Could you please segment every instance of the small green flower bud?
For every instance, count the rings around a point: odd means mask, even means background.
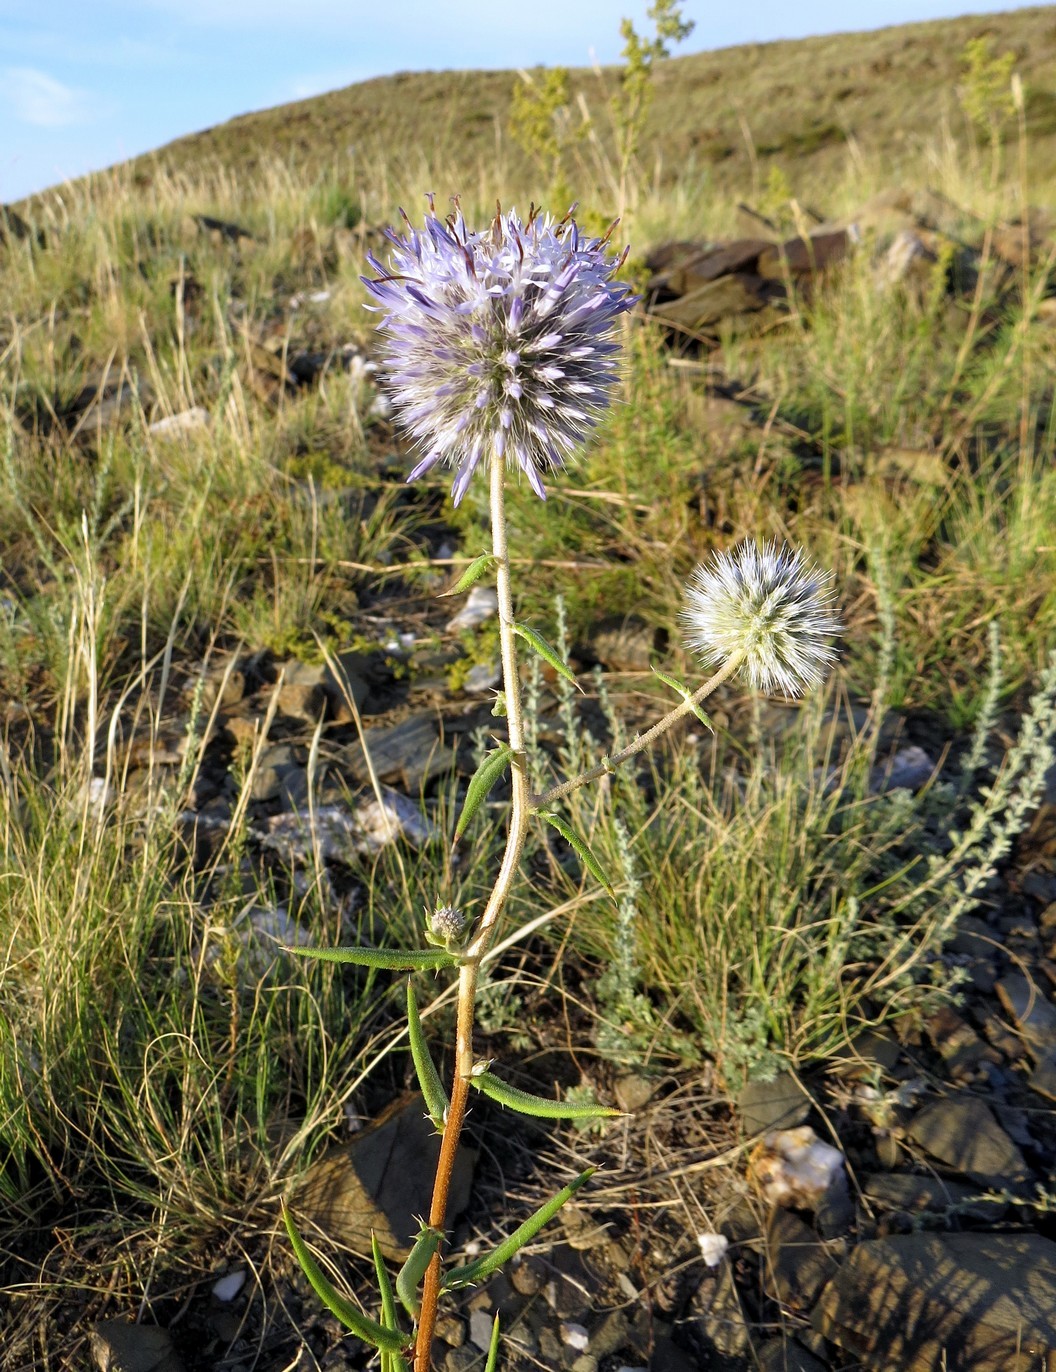
[[[465,933],[467,922],[463,912],[454,906],[437,904],[433,911],[427,914],[426,921],[427,925],[426,938],[431,943],[451,949],[459,946]]]

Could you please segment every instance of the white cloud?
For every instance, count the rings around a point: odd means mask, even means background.
[[[64,128],[93,122],[110,111],[110,105],[91,92],[69,86],[40,70],[30,67],[6,67],[0,74],[0,95],[9,106],[16,121],[40,128]]]

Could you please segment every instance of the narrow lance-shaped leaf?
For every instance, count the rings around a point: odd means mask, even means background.
[[[516,622],[513,626],[514,632],[524,639],[533,649],[537,653],[546,660],[553,669],[575,686],[578,690],[582,690],[570,668],[559,656],[556,651],[537,631],[522,623]]]
[[[396,1330],[389,1329],[364,1314],[338,1293],[315,1261],[296,1228],[288,1209],[283,1204],[283,1216],[286,1228],[298,1262],[316,1293],[326,1306],[349,1330],[374,1347],[395,1353],[401,1353],[406,1343],[405,1336]]]
[[[461,1268],[450,1269],[445,1275],[442,1282],[443,1289],[452,1290],[482,1281],[495,1272],[531,1241],[568,1200],[588,1181],[596,1169],[592,1167],[586,1170],[542,1206],[510,1235],[507,1240],[492,1252]]]
[[[435,1127],[439,1130],[443,1128],[449,1105],[449,1101],[430,1053],[419,1014],[412,983],[408,981],[407,1000],[408,1030],[413,1062],[429,1115]]]
[[[691,702],[693,693],[682,683],[653,666],[651,670],[662,682],[673,690],[687,702]],[[699,704],[691,704],[692,711],[697,718],[710,732],[714,733],[714,727],[709,717]]]
[[[386,970],[406,971],[434,969],[456,965],[457,959],[443,949],[411,950],[358,947],[320,948],[290,946],[283,950],[291,954],[329,962],[360,965]]]
[[[595,854],[583,839],[562,819],[551,811],[545,810],[537,810],[538,816],[558,831],[574,850],[586,868],[604,888],[613,903],[617,903],[613,887]]]
[[[508,745],[503,744],[488,752],[483,759],[470,781],[461,813],[455,829],[454,838],[456,842],[460,840],[469,822],[480,807],[508,765],[514,754]]]
[[[446,597],[455,596],[466,591],[497,565],[497,560],[494,554],[486,552],[475,558],[463,572],[456,584],[449,590],[441,594]]]
[[[409,1255],[397,1276],[396,1283],[396,1293],[411,1317],[417,1319],[421,1304],[418,1289],[437,1250],[443,1236],[441,1232],[426,1225],[421,1230]]]
[[[371,1230],[372,1254],[375,1266],[381,1300],[381,1323],[384,1328],[398,1331],[399,1327],[392,1284],[375,1231]],[[380,1349],[381,1372],[406,1372],[407,1366],[405,1359],[401,1355],[390,1350]]]
[[[471,1084],[491,1099],[520,1113],[540,1117],[560,1119],[579,1119],[608,1118],[620,1116],[623,1112],[591,1101],[577,1102],[555,1100],[530,1094],[512,1086],[489,1072],[484,1071],[470,1077]]]
[[[485,1372],[497,1372],[497,1365],[500,1337],[500,1323],[499,1316],[496,1312],[493,1322]]]

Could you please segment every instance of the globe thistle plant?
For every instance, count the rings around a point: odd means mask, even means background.
[[[286,1213],[290,1242],[315,1291],[347,1328],[378,1350],[383,1372],[429,1372],[440,1300],[485,1280],[524,1246],[591,1177],[590,1167],[564,1186],[495,1248],[459,1266],[445,1247],[455,1163],[471,1097],[480,1093],[507,1109],[545,1119],[603,1119],[618,1112],[596,1101],[533,1095],[480,1061],[474,1039],[480,977],[522,868],[527,839],[533,828],[567,841],[590,876],[616,902],[613,879],[557,805],[565,797],[611,774],[691,714],[708,724],[700,704],[739,670],[763,690],[778,686],[793,694],[818,681],[833,652],[828,641],[838,628],[829,579],[793,550],[747,545],[695,571],[684,615],[691,643],[716,670],[694,689],[656,669],[658,678],[682,700],[615,753],[539,793],[532,793],[529,755],[536,732],[528,727],[521,695],[521,643],[567,680],[576,681],[571,665],[528,624],[517,618],[505,507],[507,468],[523,471],[535,492],[544,498],[543,475],[564,465],[605,411],[616,380],[617,320],[632,302],[603,239],[583,240],[573,219],[498,213],[488,230],[470,232],[459,210],[441,223],[431,204],[423,228],[390,235],[391,263],[366,283],[380,307],[387,351],[382,368],[396,409],[423,453],[409,480],[444,461],[455,469],[453,499],[460,501],[478,466],[485,465],[490,490],[491,548],[473,561],[452,593],[459,593],[486,576],[494,576],[503,685],[494,742],[469,781],[453,835],[452,857],[470,826],[504,813],[505,846],[482,906],[465,913],[446,890],[425,913],[422,947],[290,948],[295,955],[407,974],[407,1041],[426,1112],[441,1137],[429,1211],[393,1284],[379,1248],[375,1249],[381,1319],[373,1319],[335,1289]],[[448,1071],[434,1061],[414,983],[426,975],[456,982],[453,1058]],[[488,799],[502,776],[510,778],[508,808]],[[495,1326],[484,1372],[496,1372],[499,1337]]]
[[[720,552],[710,564],[698,566],[689,580],[682,617],[690,647],[699,653],[707,667],[736,659],[752,687],[764,691],[779,689],[791,697],[819,684],[835,653],[830,641],[841,627],[835,608],[831,573],[823,573],[797,550],[771,542],[762,547],[747,542],[732,552]]]
[[[616,319],[635,302],[627,286],[612,279],[624,259],[610,254],[606,238],[584,239],[570,214],[560,221],[532,210],[526,221],[500,210],[487,230],[469,231],[459,207],[443,222],[437,217],[431,196],[423,230],[416,229],[404,215],[406,235],[386,231],[392,248],[388,267],[370,257],[378,278],[361,278],[380,306],[387,347],[381,371],[397,416],[414,438],[422,455],[407,479],[411,482],[442,461],[454,467],[453,499],[459,504],[478,465],[493,455],[521,468],[539,498],[546,498],[541,474],[565,465],[607,409],[616,379]]]

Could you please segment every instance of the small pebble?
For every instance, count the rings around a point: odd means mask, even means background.
[[[560,1328],[562,1342],[579,1352],[585,1352],[589,1345],[589,1333],[583,1325],[573,1322],[562,1322]]]
[[[703,1260],[708,1267],[715,1267],[722,1261],[729,1247],[729,1241],[724,1235],[709,1232],[697,1234],[697,1237]]]
[[[490,1310],[478,1309],[471,1313],[469,1324],[469,1340],[474,1346],[483,1351],[487,1351],[490,1345],[493,1321],[493,1315]]]
[[[221,1276],[212,1286],[212,1293],[216,1299],[222,1302],[229,1302],[235,1298],[244,1286],[246,1279],[246,1270],[238,1269]]]

